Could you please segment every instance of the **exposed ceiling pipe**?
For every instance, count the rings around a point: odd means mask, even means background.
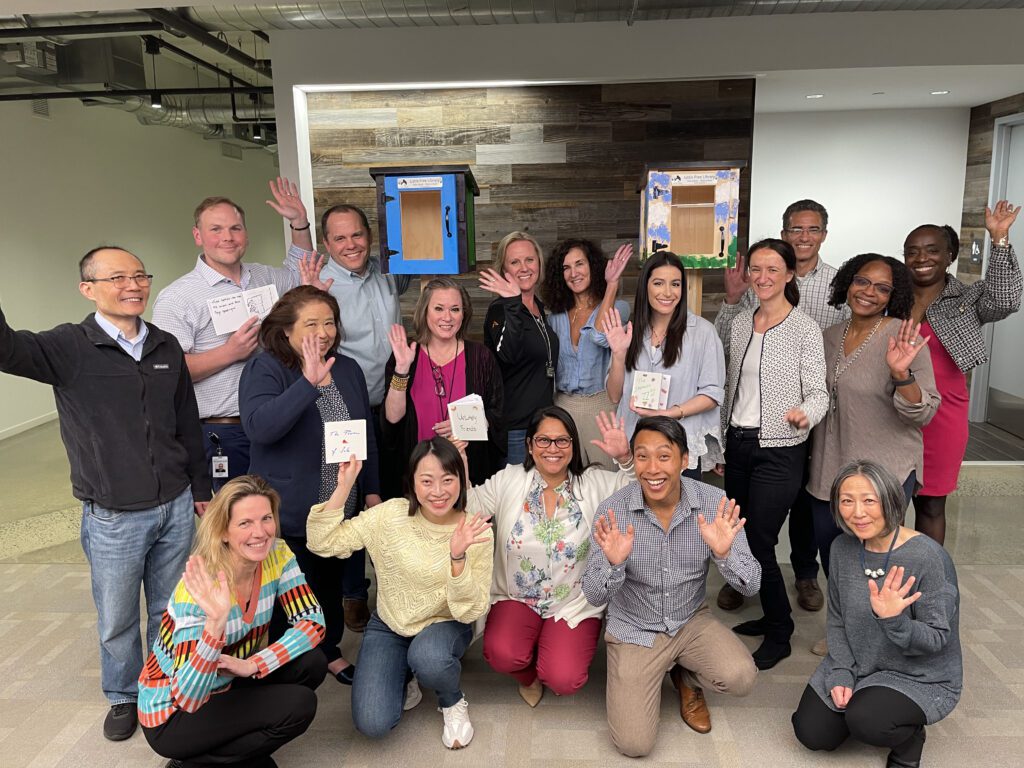
[[[79,99],[120,98],[134,96],[140,97],[185,95],[198,94],[255,94],[268,95],[273,93],[272,86],[243,88],[239,87],[212,87],[151,89],[114,89],[46,92],[47,93],[20,93],[16,94],[0,93],[0,102],[11,101],[21,101],[37,99]]]
[[[159,50],[164,50],[183,59],[206,69],[239,85],[249,87],[255,87],[254,84],[240,78],[235,75],[180,48],[157,37],[146,35],[142,37],[145,43],[156,46]]]
[[[170,99],[165,99],[163,108],[153,107],[146,98],[128,97],[122,101],[97,103],[103,106],[134,114],[139,122],[144,125],[161,125],[186,129],[206,137],[217,138],[224,136],[225,132],[223,125],[205,123],[200,120],[195,120],[187,108]]]
[[[107,37],[118,35],[138,34],[145,32],[163,31],[163,25],[153,21],[143,21],[139,22],[124,22],[93,24],[84,24],[63,26],[13,27],[0,29],[0,41],[15,41],[45,38],[86,37]]]
[[[153,21],[147,15],[136,11],[113,11],[109,12],[87,12],[63,14],[42,14],[36,15],[28,14],[0,16],[0,29],[15,28],[25,29],[40,26],[73,26],[87,24],[110,24],[148,22]]]
[[[199,25],[172,12],[161,9],[145,9],[141,11],[170,29],[182,33],[203,45],[257,72],[270,77],[272,73],[269,60],[258,60],[241,51],[215,36]]]

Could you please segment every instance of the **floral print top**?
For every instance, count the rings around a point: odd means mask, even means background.
[[[581,593],[583,574],[590,545],[590,531],[576,498],[572,492],[570,478],[555,488],[556,504],[554,515],[549,518],[544,508],[543,495],[546,484],[540,474],[535,471],[533,483],[505,544],[507,576],[511,597],[529,606],[543,618],[551,616],[559,604],[576,597]]]

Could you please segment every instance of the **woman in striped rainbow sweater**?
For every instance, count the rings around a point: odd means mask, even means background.
[[[139,719],[148,742],[158,754],[171,758],[170,767],[213,762],[268,768],[276,765],[269,755],[305,731],[315,716],[317,703],[314,691],[327,673],[323,653],[308,653],[324,639],[324,621],[321,609],[287,545],[277,538],[279,495],[260,477],[247,475],[230,480],[217,494],[198,525],[193,553],[164,613],[159,634],[139,680]],[[286,612],[290,629],[268,646],[268,629],[275,602]]]

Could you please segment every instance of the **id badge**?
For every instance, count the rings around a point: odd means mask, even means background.
[[[553,365],[547,363],[546,368],[546,376],[551,379],[554,379],[555,375],[555,369]]]
[[[216,455],[212,457],[212,477],[217,478],[226,478],[229,476],[228,463],[228,456]]]

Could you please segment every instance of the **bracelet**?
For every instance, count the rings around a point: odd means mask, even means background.
[[[302,231],[309,230],[311,226],[309,222],[303,227],[294,227],[289,221],[289,226],[292,231]]]
[[[463,553],[463,555],[459,557],[455,557],[454,555],[450,555],[450,557],[451,561],[456,562],[460,562],[466,560],[466,553]]]
[[[391,379],[390,384],[390,388],[396,391],[403,392],[407,390],[409,386],[409,378],[408,374],[404,376],[394,374]]]
[[[998,239],[993,241],[992,245],[995,247],[1005,247],[1009,246],[1009,240],[1008,235],[1004,235],[1004,236]]]
[[[909,385],[915,383],[916,379],[912,371],[908,373],[908,378],[901,380],[891,379],[894,386],[898,388]]]

